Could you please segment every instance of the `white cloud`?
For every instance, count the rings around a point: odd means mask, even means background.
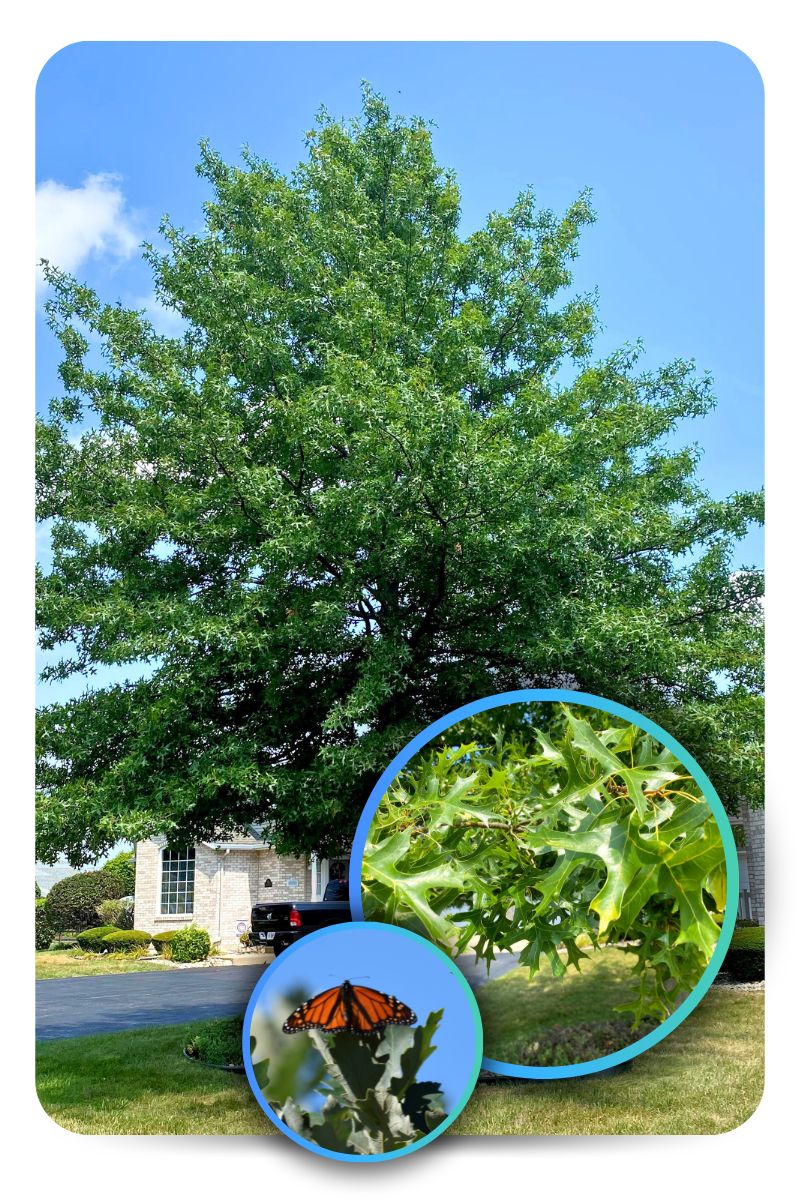
[[[162,305],[154,292],[147,296],[134,299],[128,303],[127,307],[146,310],[145,314],[157,333],[169,337],[176,337],[183,333],[188,327],[188,323],[176,310],[166,308]]]
[[[36,190],[36,258],[46,258],[56,267],[73,272],[92,255],[127,259],[135,252],[141,240],[123,194],[118,185],[121,177],[114,174],[88,174],[81,187],[71,188],[52,180],[41,181]],[[37,267],[39,286],[42,282],[41,270]]]

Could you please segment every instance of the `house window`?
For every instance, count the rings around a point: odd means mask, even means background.
[[[176,850],[163,850],[162,855],[161,905],[161,914],[193,915],[195,863],[195,847]]]

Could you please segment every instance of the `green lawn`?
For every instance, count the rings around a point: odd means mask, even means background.
[[[553,977],[549,963],[545,963],[530,983],[528,968],[518,968],[480,988],[475,994],[483,1023],[485,1056],[501,1061],[513,1061],[504,1057],[504,1050],[524,1036],[558,1024],[569,1026],[582,1022],[596,1022],[620,1019],[621,1014],[614,1012],[614,1006],[631,1000],[631,967],[635,961],[633,956],[616,949],[605,949],[593,953],[581,963],[580,975],[571,967],[562,982]]]
[[[37,1090],[42,1107],[56,1123],[74,1132],[86,1134],[248,1134],[277,1132],[254,1098],[245,1076],[209,1068],[187,1061],[181,1052],[189,1039],[189,1033],[208,1023],[194,1022],[188,1025],[157,1027],[138,1031],[41,1042],[37,1043]]]
[[[106,975],[110,974],[175,969],[163,963],[147,965],[137,958],[112,958],[105,956],[101,958],[90,958],[72,957],[69,951],[47,951],[35,952],[35,976],[37,980],[90,975]]]
[[[555,1134],[722,1133],[743,1123],[757,1107],[763,1088],[763,994],[712,989],[693,1013],[658,1046],[634,1059],[632,1071],[604,1080],[579,1079],[479,1087],[447,1134]],[[209,1069],[186,1061],[180,1053],[196,1024],[37,1043],[37,1088],[41,1103],[53,1120],[71,1131],[93,1134],[247,1134],[275,1132],[252,1095],[245,1076]]]
[[[744,1123],[757,1108],[764,1088],[764,994],[711,989],[697,1008],[657,1046],[634,1059],[631,1071],[601,1080],[581,1079],[537,1081],[521,1085],[479,1086],[449,1133],[456,1134],[712,1134],[727,1132]]]

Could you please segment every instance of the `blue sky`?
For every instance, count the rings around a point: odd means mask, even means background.
[[[440,164],[454,168],[461,186],[464,233],[481,226],[488,211],[506,209],[524,186],[531,184],[541,205],[562,211],[585,185],[592,187],[599,221],[584,234],[574,273],[577,290],[599,290],[599,355],[642,337],[647,351],[644,367],[690,356],[715,376],[718,408],[712,416],[681,430],[679,440],[703,445],[700,475],[714,497],[760,486],[763,480],[763,91],[757,70],[742,52],[720,43],[132,43],[77,43],[57,53],[42,70],[37,91],[37,179],[44,253],[98,290],[103,299],[141,307],[153,303],[150,274],[135,248],[144,237],[156,241],[158,221],[165,212],[189,230],[200,229],[208,186],[194,174],[199,139],[206,135],[227,160],[235,160],[243,143],[289,172],[304,154],[302,138],[321,102],[336,116],[358,113],[362,77],[385,94],[393,110],[434,120],[434,147]],[[40,408],[58,391],[56,346],[38,313],[37,394]],[[39,688],[40,703],[81,693],[84,680]],[[763,541],[756,531],[741,546],[740,564],[762,565]],[[169,314],[156,315],[165,333],[175,326]],[[47,562],[46,538],[40,539],[41,560]]]
[[[475,1051],[475,1022],[460,974],[449,967],[425,942],[405,936],[392,927],[359,923],[334,927],[325,936],[301,940],[294,951],[281,955],[263,976],[256,1007],[268,1017],[276,996],[280,999],[299,984],[306,986],[308,998],[339,984],[347,977],[352,982],[394,995],[413,1010],[418,1019],[417,1024],[424,1024],[430,1012],[444,1008],[444,1016],[433,1042],[438,1047],[421,1069],[421,1080],[433,1080],[442,1084],[447,1112],[459,1100],[470,1077]]]

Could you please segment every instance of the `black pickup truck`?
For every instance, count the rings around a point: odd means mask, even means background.
[[[327,883],[322,902],[266,902],[257,904],[251,911],[251,930],[249,936],[250,944],[274,950],[276,956],[298,939],[319,929],[352,920],[349,899],[349,887],[347,881],[334,880]]]

